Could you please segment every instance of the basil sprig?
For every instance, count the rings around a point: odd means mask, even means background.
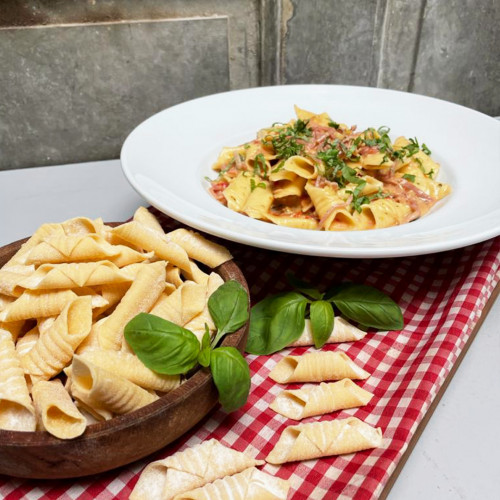
[[[125,327],[124,334],[126,340],[137,357],[150,369],[161,374],[178,375],[186,374],[198,365],[210,369],[219,394],[219,399],[224,409],[229,412],[236,410],[246,403],[250,387],[250,377],[248,365],[239,351],[233,347],[216,347],[222,338],[227,334],[235,331],[245,324],[248,319],[248,294],[238,282],[231,280],[222,285],[209,297],[208,308],[217,329],[213,342],[206,324],[201,344],[193,332],[171,322],[151,314],[141,313],[134,317]]]
[[[311,330],[315,347],[320,348],[325,344],[333,329],[335,313],[335,308],[345,317],[357,323],[363,328],[371,327],[381,330],[401,330],[404,325],[402,312],[399,306],[389,297],[374,287],[349,283],[339,283],[323,293],[308,284],[289,276],[288,278],[292,285],[301,292],[287,292],[268,297],[255,305],[251,311],[249,336],[246,351],[253,354],[265,355],[274,353],[289,345],[299,338],[304,329],[306,315],[310,318]]]

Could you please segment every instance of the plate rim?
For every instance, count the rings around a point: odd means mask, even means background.
[[[406,95],[440,103],[475,113],[483,119],[491,120],[491,125],[500,128],[500,121],[477,110],[446,100],[420,94],[382,88],[351,85],[319,84],[295,84],[290,85],[264,86],[230,90],[191,99],[164,109],[154,114],[135,127],[126,138],[121,148],[120,161],[123,174],[134,189],[158,210],[179,221],[194,228],[223,239],[259,248],[311,256],[351,258],[383,258],[422,255],[451,250],[482,242],[500,235],[500,223],[479,232],[468,233],[450,240],[433,242],[411,247],[404,245],[385,247],[372,247],[368,246],[346,247],[290,242],[286,242],[233,231],[211,223],[207,223],[192,215],[183,213],[171,207],[146,190],[137,181],[127,160],[127,152],[138,130],[160,115],[185,105],[220,97],[226,95],[267,92],[278,92],[280,88],[286,88],[292,91],[316,88],[327,90],[360,90],[376,93]],[[342,231],[339,233],[361,233],[387,231],[399,226],[363,231]],[[491,218],[491,213],[482,215],[476,219]],[[311,233],[310,229],[286,228]],[[264,225],[265,221],[258,221]],[[195,209],[196,205],[191,204]]]

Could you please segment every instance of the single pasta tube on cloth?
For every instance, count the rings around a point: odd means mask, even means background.
[[[157,400],[158,396],[151,393],[126,379],[98,366],[92,364],[79,355],[73,357],[71,376],[71,394],[91,408],[102,408],[119,415],[131,412]]]
[[[357,341],[363,338],[366,334],[366,332],[352,325],[341,317],[337,316],[334,321],[334,325],[331,333],[329,337],[326,341],[326,343],[336,343]],[[290,344],[290,347],[305,346],[314,345],[314,342],[311,327],[310,320],[306,318],[304,330],[301,335],[297,340]]]
[[[86,425],[86,419],[79,411],[59,379],[51,381],[40,381],[34,384],[32,390],[33,399],[36,411],[42,428],[59,439],[71,439],[80,436],[85,431]]]
[[[36,421],[35,412],[24,375],[20,360],[16,352],[14,344],[10,332],[0,329],[0,429],[19,431],[35,431],[36,427]]]
[[[357,407],[366,405],[374,395],[359,387],[351,379],[344,379],[340,381],[332,383],[323,383],[316,385],[305,386],[297,390],[286,390],[281,392],[270,405],[271,409],[284,416],[296,420],[300,420],[307,417],[321,415],[339,410]]]
[[[271,475],[252,467],[234,475],[224,477],[197,489],[175,496],[173,500],[279,500],[286,500],[290,486],[289,482],[280,478]]]
[[[299,461],[335,455],[345,454],[378,447],[382,444],[382,433],[380,428],[375,428],[354,417],[350,417],[345,419],[302,424],[287,427],[281,435],[277,443],[266,458],[266,462],[277,465],[288,462]]]
[[[232,449],[225,446],[215,439],[211,439],[161,460],[149,463],[143,471],[130,496],[130,500],[171,500],[177,495],[189,491],[226,476],[232,475],[254,466],[263,465],[263,461],[257,460],[246,454]]]
[[[369,378],[370,374],[357,365],[343,352],[337,352],[327,351],[325,352],[316,352],[303,354],[302,356],[287,356],[281,359],[269,374],[270,378],[279,383],[304,382],[320,382],[332,380],[340,380],[344,378],[355,379],[364,379]]]

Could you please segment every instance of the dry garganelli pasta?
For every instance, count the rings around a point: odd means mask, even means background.
[[[124,336],[125,325],[135,314],[146,312],[194,329],[200,339],[206,330],[212,337],[217,329],[209,316],[207,299],[225,281],[212,269],[233,258],[228,250],[196,233],[181,229],[166,234],[157,219],[141,206],[129,222],[111,228],[100,219],[74,218],[59,224],[44,224],[0,269],[0,430],[30,431],[44,430],[61,439],[70,439],[80,436],[89,424],[133,411],[152,402],[180,385],[185,379],[177,375],[159,374],[146,367],[131,350]],[[206,272],[198,267],[198,263],[206,266]]]
[[[397,138],[394,142],[389,139],[389,127],[371,128],[357,133],[356,128],[334,122],[326,113],[316,114],[295,107],[297,118],[285,124],[277,123],[258,132],[256,139],[239,146],[224,148],[213,166],[219,176],[211,181],[210,192],[220,202],[235,211],[263,221],[289,227],[333,231],[383,228],[410,222],[424,215],[441,199],[451,192],[450,186],[435,180],[441,166],[430,158],[430,149],[416,139]]]

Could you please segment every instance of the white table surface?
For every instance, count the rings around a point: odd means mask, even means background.
[[[500,391],[499,387],[500,377],[500,300],[493,306],[447,390],[441,400],[389,495],[389,500],[478,500],[500,499]],[[0,172],[0,246],[28,235],[44,222],[59,222],[75,216],[100,217],[108,221],[120,221],[130,217],[138,206],[146,203],[130,186],[122,174],[119,159],[110,161]]]

